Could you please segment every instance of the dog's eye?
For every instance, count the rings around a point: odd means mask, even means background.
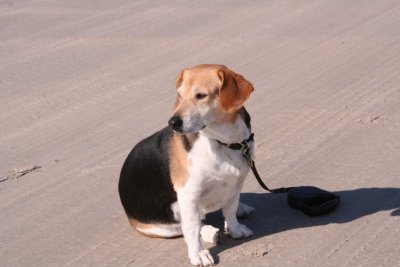
[[[197,100],[199,100],[203,99],[207,97],[207,95],[202,93],[197,93],[195,96]]]
[[[181,98],[181,96],[178,92],[177,94],[177,97],[180,98]]]

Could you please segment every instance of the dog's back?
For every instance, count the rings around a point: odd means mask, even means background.
[[[136,145],[130,153],[125,162],[122,168],[119,183],[119,192],[121,201],[127,215],[132,225],[136,228],[139,226],[159,224],[172,224],[177,223],[171,208],[171,204],[177,201],[177,195],[173,188],[171,181],[169,168],[168,149],[169,143],[172,137],[173,133],[170,127],[167,127],[143,140]]]

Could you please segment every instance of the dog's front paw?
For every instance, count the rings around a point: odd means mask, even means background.
[[[252,230],[251,230],[244,225],[239,223],[238,224],[232,227],[226,227],[226,230],[229,235],[234,239],[245,238],[252,236],[253,234]]]
[[[209,251],[207,250],[202,250],[197,253],[192,254],[194,255],[189,255],[190,261],[192,265],[199,266],[214,266],[214,260]]]

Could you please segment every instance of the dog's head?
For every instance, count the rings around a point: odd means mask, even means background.
[[[177,91],[177,97],[172,118],[168,122],[172,129],[183,134],[188,133],[195,133],[206,127],[211,123],[218,121],[222,122],[227,121],[232,121],[236,116],[237,111],[242,107],[254,89],[252,84],[241,75],[236,73],[222,65],[200,65],[195,67],[183,70],[178,76],[176,83]]]

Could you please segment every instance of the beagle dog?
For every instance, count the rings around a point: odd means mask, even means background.
[[[147,236],[169,238],[183,235],[187,245],[190,262],[194,265],[214,265],[214,260],[209,251],[203,248],[200,238],[209,243],[217,243],[220,229],[201,223],[206,214],[222,209],[224,220],[225,230],[232,238],[246,238],[253,234],[249,228],[238,222],[237,216],[247,216],[255,209],[238,201],[244,180],[250,169],[240,150],[230,149],[229,144],[239,144],[247,141],[250,157],[254,156],[254,151],[249,114],[243,106],[254,89],[252,84],[242,76],[222,65],[200,65],[181,71],[176,82],[177,94],[173,115],[168,122],[169,126],[159,131],[138,143],[129,154],[122,168],[119,183],[120,198],[131,225],[138,231]]]

